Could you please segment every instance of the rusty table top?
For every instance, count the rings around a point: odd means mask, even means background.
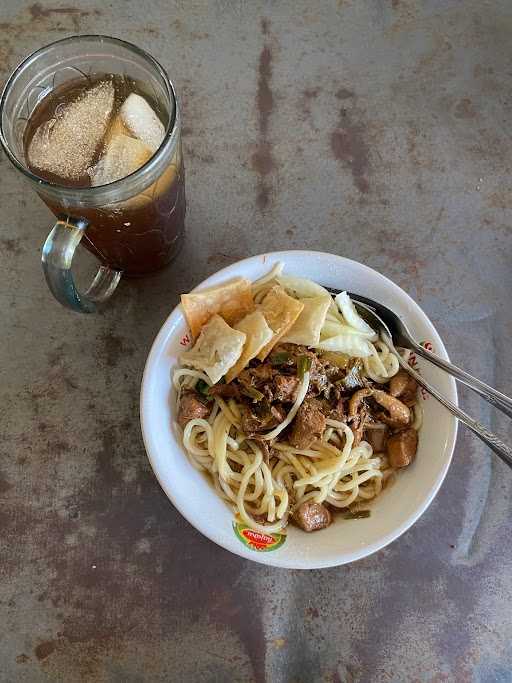
[[[461,428],[453,463],[439,495],[422,519],[396,542],[368,559],[340,568],[309,572],[274,570],[228,554],[194,531],[167,500],[150,470],[140,434],[137,402],[143,366],[153,338],[182,292],[233,260],[269,250],[299,248],[331,251],[366,263],[396,281],[417,300],[437,326],[454,361],[501,390],[510,392],[512,373],[507,351],[512,331],[512,230],[511,153],[512,4],[507,0],[344,0],[324,2],[179,2],[4,0],[0,8],[0,78],[5,78],[20,58],[39,46],[73,33],[109,33],[135,42],[152,53],[167,67],[182,99],[188,199],[187,242],[176,262],[164,272],[141,281],[123,281],[111,304],[95,317],[68,313],[50,298],[40,266],[40,250],[52,218],[3,156],[0,160],[2,344],[0,499],[0,681],[129,682],[154,681],[330,683],[512,681],[512,585],[510,531],[512,473]],[[461,391],[463,407],[507,438],[512,436],[510,425],[475,397]]]

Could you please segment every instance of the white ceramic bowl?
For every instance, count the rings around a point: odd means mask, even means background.
[[[424,513],[436,494],[447,472],[456,440],[457,421],[431,397],[423,398],[424,421],[420,434],[418,453],[413,465],[400,472],[394,485],[385,490],[371,505],[372,513],[370,518],[354,520],[337,519],[328,529],[308,534],[290,524],[286,539],[277,549],[269,550],[264,540],[248,535],[251,545],[241,540],[235,529],[233,513],[217,495],[205,476],[192,467],[172,426],[173,393],[171,375],[186,344],[187,327],[181,308],[177,307],[169,316],[155,339],[146,364],[142,385],[140,409],[143,438],[151,465],[164,491],[175,506],[194,527],[218,545],[245,558],[273,566],[310,569],[339,565],[365,557],[382,548],[402,534]],[[351,290],[388,305],[402,317],[417,340],[430,342],[439,356],[448,359],[444,345],[432,324],[416,303],[399,287],[381,274],[361,264],[335,255],[306,251],[286,251],[255,256],[232,265],[218,272],[203,282],[199,288],[223,282],[235,276],[245,276],[252,281],[267,273],[275,262],[284,261],[286,273],[296,274],[334,288]],[[421,373],[441,390],[452,402],[458,403],[454,379],[420,358],[417,364]]]

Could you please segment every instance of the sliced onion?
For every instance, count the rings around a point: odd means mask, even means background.
[[[360,332],[370,336],[372,341],[376,340],[378,336],[375,332],[361,317],[357,312],[355,306],[346,292],[342,292],[334,298],[345,320],[349,326]]]

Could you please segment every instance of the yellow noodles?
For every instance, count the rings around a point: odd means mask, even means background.
[[[276,441],[296,417],[309,389],[310,373],[306,371],[300,381],[292,408],[276,428],[255,438],[248,437],[243,431],[241,406],[233,399],[226,401],[218,395],[213,397],[211,414],[205,419],[190,419],[183,431],[183,443],[190,461],[195,468],[208,473],[218,494],[233,507],[235,514],[252,529],[265,533],[281,531],[287,524],[292,511],[305,502],[326,503],[337,508],[346,508],[354,503],[370,500],[380,493],[384,484],[393,472],[385,455],[374,453],[369,442],[363,441],[354,446],[354,434],[345,422],[327,418],[324,433],[306,449],[296,448],[286,441]],[[345,293],[330,302],[322,323],[320,338],[325,348],[340,352],[351,351],[348,355],[362,359],[365,376],[377,384],[386,384],[400,369],[397,358],[384,342],[369,333]],[[277,284],[282,285],[287,292],[286,298],[303,299],[309,303],[327,291],[309,280],[282,276],[283,264],[278,262],[268,274],[252,284],[250,294],[257,310],[264,315],[268,292]],[[205,373],[187,367],[175,370],[172,379],[179,403],[182,390],[195,388],[200,380],[210,387],[213,383]],[[413,408],[412,428],[418,430],[422,421],[422,409],[417,402]],[[337,338],[343,337],[344,348],[332,348],[325,344]],[[375,421],[366,425],[364,429],[382,429],[386,426]],[[273,310],[266,317],[279,316]]]
[[[373,354],[363,359],[364,366],[366,375],[374,381],[381,384],[385,383],[398,372],[400,366],[396,356],[383,341],[377,341],[372,345],[373,349]]]
[[[272,449],[269,463],[265,462],[262,446],[258,441],[247,437],[241,430],[239,407],[232,398],[227,404],[221,397],[215,397],[215,403],[209,419],[194,419],[189,421],[183,431],[183,442],[190,462],[197,469],[208,472],[219,495],[232,505],[239,518],[253,529],[267,534],[282,530],[287,524],[291,508],[307,501],[326,502],[338,508],[344,508],[355,502],[368,500],[378,495],[390,469],[386,459],[374,455],[370,445],[364,441],[353,448],[353,433],[345,423],[329,419],[323,436],[308,449],[298,449],[286,442],[270,443]],[[204,379],[179,370],[175,372],[174,381],[180,388],[191,380]],[[306,376],[303,385],[307,388],[308,382]]]

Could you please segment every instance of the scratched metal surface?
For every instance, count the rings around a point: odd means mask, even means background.
[[[452,467],[436,501],[414,528],[385,550],[352,566],[308,573],[272,570],[231,556],[195,532],[167,502],[148,466],[138,426],[138,393],[144,361],[153,338],[181,292],[233,260],[271,249],[308,248],[335,252],[364,262],[393,278],[419,302],[436,323],[455,361],[505,391],[512,388],[509,339],[512,333],[510,138],[512,6],[509,1],[456,0],[341,0],[337,2],[187,2],[23,2],[4,0],[0,7],[0,78],[4,78],[22,56],[43,44],[75,32],[107,32],[134,42],[153,52],[169,70],[182,97],[188,191],[187,242],[177,261],[166,271],[145,281],[123,282],[111,305],[101,315],[80,318],[50,300],[38,262],[51,217],[4,159],[0,159],[2,342],[0,500],[0,681],[128,682],[151,681],[362,682],[512,681],[512,587],[510,529],[512,474],[462,429]],[[510,426],[468,394],[461,394],[464,407],[510,439]]]

